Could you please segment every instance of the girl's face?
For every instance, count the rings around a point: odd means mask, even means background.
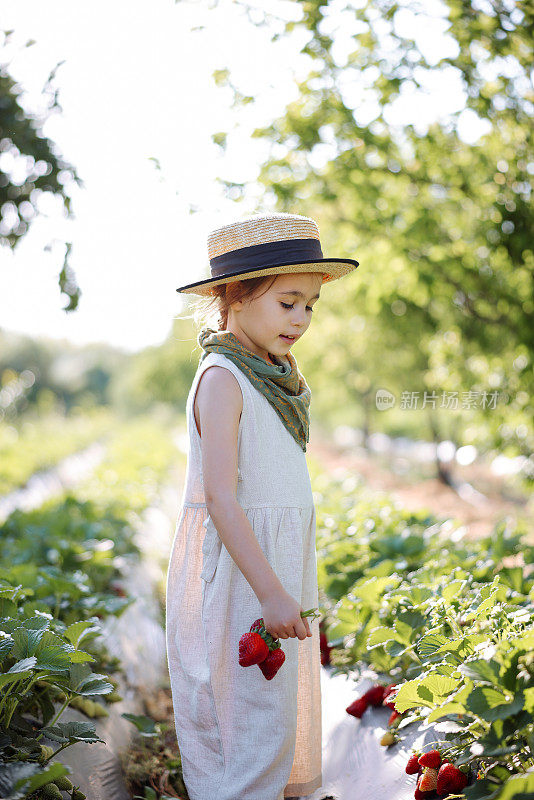
[[[267,291],[263,285],[255,297],[233,303],[229,311],[227,328],[250,350],[268,361],[268,354],[283,356],[289,351],[293,343],[304,334],[311,322],[314,306],[319,296],[322,283],[322,273],[289,273],[278,275]],[[282,338],[282,334],[294,336],[293,340]]]

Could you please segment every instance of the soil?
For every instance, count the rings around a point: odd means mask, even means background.
[[[361,447],[342,448],[323,432],[316,430],[308,446],[308,454],[317,460],[329,471],[335,474],[336,470],[353,472],[362,477],[370,489],[387,492],[407,510],[429,509],[439,517],[452,517],[460,521],[466,527],[465,538],[477,538],[490,534],[497,522],[507,517],[513,528],[518,521],[522,521],[526,530],[525,541],[534,545],[534,498],[514,486],[512,480],[493,475],[488,464],[477,461],[468,466],[459,466],[455,464],[453,470],[454,488],[435,477],[435,464],[414,464],[402,474],[394,470],[394,459],[387,455],[374,453]]]

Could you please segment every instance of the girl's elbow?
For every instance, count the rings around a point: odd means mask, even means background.
[[[225,508],[230,504],[238,501],[232,492],[218,488],[216,491],[205,491],[205,496],[207,508],[209,513],[215,512],[216,513],[218,509]]]

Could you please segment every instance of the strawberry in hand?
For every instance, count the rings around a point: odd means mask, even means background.
[[[268,655],[259,665],[259,667],[267,680],[271,680],[276,674],[284,662],[285,660],[285,655],[278,641],[278,646],[271,650]]]
[[[269,648],[265,641],[260,634],[254,631],[245,633],[240,637],[239,644],[239,664],[244,667],[261,663],[269,654]]]
[[[270,652],[279,640],[274,637],[270,633],[265,630],[263,618],[259,618],[253,622],[249,630],[257,632],[264,640],[268,647]]]

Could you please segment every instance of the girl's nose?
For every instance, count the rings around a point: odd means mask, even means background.
[[[293,324],[297,326],[299,332],[307,325],[307,319],[306,312],[303,308],[303,310],[298,310],[294,319]]]

